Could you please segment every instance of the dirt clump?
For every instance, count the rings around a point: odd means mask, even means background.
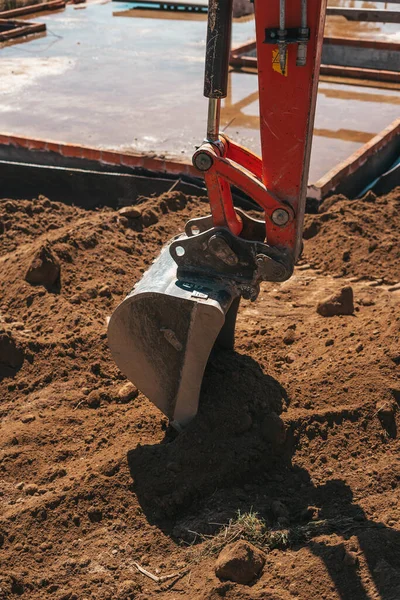
[[[239,541],[229,544],[223,548],[218,557],[215,564],[215,572],[218,578],[222,580],[228,580],[243,584],[248,584],[255,580],[260,574],[265,564],[265,555],[260,550],[250,543],[244,540]]]
[[[15,370],[20,368],[23,364],[25,356],[24,355],[23,345],[16,339],[12,332],[0,329],[0,378],[4,377],[8,374],[13,374]]]
[[[107,346],[107,318],[148,268],[164,244],[183,229],[189,219],[209,214],[208,200],[175,192],[141,200],[139,217],[129,217],[105,206],[92,211],[40,197],[32,200],[0,199],[0,481],[0,598],[103,600],[133,598],[137,600],[187,598],[194,600],[276,600],[320,598],[327,600],[363,600],[367,597],[400,598],[400,511],[397,500],[400,471],[398,462],[400,417],[399,366],[399,268],[393,239],[400,226],[397,191],[385,197],[352,201],[340,198],[318,215],[306,217],[318,232],[306,238],[304,255],[289,282],[263,284],[257,302],[240,302],[234,351],[213,351],[204,376],[198,415],[179,436],[169,427],[166,419],[117,368]],[[265,554],[266,566],[248,586],[216,577],[214,544],[247,515],[256,516],[268,541],[240,530],[240,537]],[[314,308],[346,285],[354,289],[354,314],[323,318]],[[33,285],[24,279],[28,268],[44,247],[59,264],[60,276],[50,284],[45,278]],[[153,575],[155,580],[139,571],[137,564]]]
[[[36,284],[40,284],[46,287],[51,287],[56,282],[60,275],[60,264],[58,259],[47,244],[41,247],[36,253],[26,273],[25,278],[27,282],[34,285]]]
[[[354,311],[353,290],[351,286],[345,286],[338,292],[337,292],[328,298],[320,302],[317,307],[317,311],[321,316],[330,317],[340,315],[352,315]]]

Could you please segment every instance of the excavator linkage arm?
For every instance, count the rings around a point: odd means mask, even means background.
[[[324,22],[326,0],[255,0],[260,114],[261,158],[221,134],[219,128],[221,101],[227,94],[227,88],[232,20],[232,0],[209,0],[204,93],[209,99],[206,141],[194,152],[193,163],[206,182],[212,215],[193,219],[186,224],[185,231],[168,242],[157,259],[111,316],[108,329],[109,345],[115,361],[127,376],[170,420],[177,430],[187,425],[197,413],[203,373],[213,346],[233,348],[236,316],[241,298],[256,300],[262,281],[284,281],[290,277],[301,250],[301,241]],[[233,205],[231,186],[238,188],[254,200],[264,212],[264,220],[254,219]]]

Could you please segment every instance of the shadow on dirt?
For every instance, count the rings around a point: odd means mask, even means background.
[[[272,528],[284,529],[288,532],[291,548],[296,551],[305,546],[324,564],[335,587],[334,597],[343,600],[369,600],[372,596],[364,589],[367,582],[360,577],[359,561],[365,561],[374,586],[382,600],[400,600],[400,533],[385,526],[368,520],[360,507],[354,503],[352,489],[341,480],[330,480],[325,485],[315,486],[307,470],[291,464],[291,459],[295,449],[296,432],[290,429],[282,433],[282,421],[279,416],[288,406],[288,396],[279,382],[264,373],[254,359],[231,352],[223,352],[208,366],[204,380],[199,414],[183,433],[177,436],[168,431],[162,444],[151,446],[140,446],[128,453],[128,463],[134,483],[134,490],[149,522],[161,529],[178,543],[196,544],[205,535],[214,535],[239,513],[256,512]]]
[[[199,413],[192,423],[177,437],[167,431],[164,443],[151,446],[140,446],[128,453],[128,461],[137,496],[150,522],[162,526],[165,519],[169,520],[188,508],[192,509],[200,501],[222,487],[242,485],[270,469],[275,460],[287,453],[288,440],[285,436],[283,421],[278,416],[288,404],[288,398],[285,390],[275,379],[263,373],[259,365],[249,357],[226,351],[217,353],[207,368],[203,382]]]
[[[353,495],[350,487],[340,480],[331,480],[326,484],[310,490],[322,507],[319,516],[322,521],[326,520],[330,533],[334,533],[341,537],[344,541],[333,545],[322,539],[314,539],[307,543],[307,548],[324,563],[333,582],[337,593],[341,600],[369,600],[371,596],[364,587],[372,582],[377,592],[377,598],[384,600],[398,600],[400,596],[400,533],[382,523],[369,520],[359,505],[353,503]],[[370,577],[362,579],[359,572],[360,560],[366,564]]]

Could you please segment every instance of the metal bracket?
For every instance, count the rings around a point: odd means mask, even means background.
[[[254,241],[264,242],[266,235],[266,228],[264,220],[255,219],[251,217],[245,212],[235,206],[235,210],[242,222],[243,227],[241,232],[240,237],[247,240]],[[185,226],[185,233],[188,237],[192,237],[193,235],[197,235],[210,229],[214,226],[212,215],[206,215],[208,216],[195,218],[188,221]]]
[[[170,244],[170,254],[178,266],[177,273],[177,278],[183,282],[219,280],[229,286],[235,286],[243,297],[255,300],[259,291],[259,282],[264,281],[285,281],[292,275],[294,266],[292,257],[287,251],[269,246],[263,242],[247,240],[234,235],[226,228],[214,227],[190,237],[181,237]]]
[[[265,30],[265,38],[264,43],[277,45],[277,44],[282,42],[287,44],[294,43],[307,43],[310,38],[310,28],[304,28],[300,27],[298,28],[292,28],[284,29],[282,35],[282,31],[278,28],[269,28]]]

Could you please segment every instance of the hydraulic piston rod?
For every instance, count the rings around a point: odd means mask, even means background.
[[[209,98],[209,102],[207,128],[207,140],[211,142],[217,142],[219,135],[220,107],[221,98],[227,97],[228,76],[231,41],[233,0],[209,0],[205,67],[204,90],[204,96]]]

